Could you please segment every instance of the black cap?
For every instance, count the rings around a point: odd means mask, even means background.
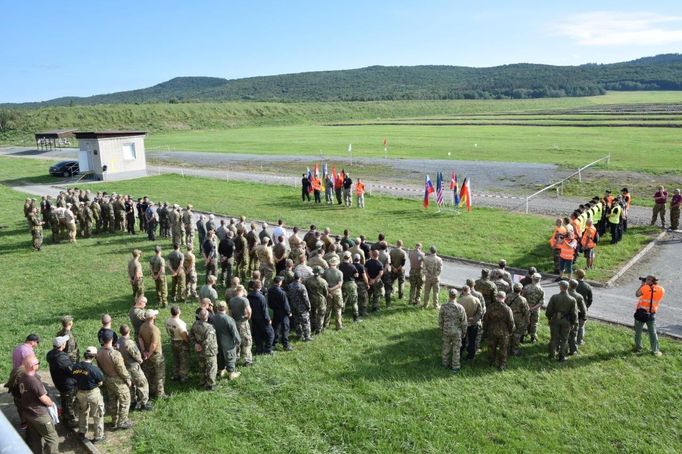
[[[40,339],[38,335],[32,333],[27,336],[26,341],[33,341],[39,343],[40,341]]]
[[[113,340],[114,336],[114,334],[113,330],[107,329],[106,329],[102,332],[101,337],[102,341],[105,342],[112,340]]]

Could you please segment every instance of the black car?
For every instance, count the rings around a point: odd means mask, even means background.
[[[62,161],[49,168],[49,174],[54,176],[58,176],[69,177],[73,175],[77,175],[79,172],[79,162],[74,160],[67,161]]]

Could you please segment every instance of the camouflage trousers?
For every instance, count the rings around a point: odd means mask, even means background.
[[[221,268],[219,277],[218,278],[218,283],[222,285],[227,288],[231,286],[231,282],[233,275],[234,262],[234,258],[232,257],[225,260],[221,260],[220,265]]]
[[[42,230],[35,229],[31,231],[32,235],[32,244],[34,249],[39,250],[40,250],[42,245],[43,239]]]
[[[234,268],[234,275],[238,277],[243,281],[247,280],[246,279],[247,267],[248,264],[246,255],[241,254],[243,255],[236,257]]]
[[[176,300],[180,302],[184,302],[186,290],[186,277],[184,269],[180,269],[175,276],[172,276],[171,287],[171,300],[175,302]]]
[[[87,391],[81,390],[77,391],[76,396],[78,403],[79,433],[88,433],[89,417],[92,416],[94,421],[94,433],[95,437],[102,437],[104,432],[103,415],[104,417],[104,403],[100,388],[95,388]]]
[[[189,344],[183,340],[172,340],[171,343],[173,365],[172,363],[173,378],[183,381],[186,380],[189,372]]]
[[[268,289],[272,285],[275,274],[275,270],[269,266],[261,265],[259,268],[261,278],[264,288]]]
[[[530,311],[530,318],[528,326],[527,332],[531,337],[531,339],[536,339],[537,337],[537,326],[539,318],[539,309],[535,311]]]
[[[165,274],[161,274],[159,279],[154,279],[156,291],[156,295],[158,304],[162,307],[166,307],[168,303],[167,298],[167,283]]]
[[[584,327],[585,320],[579,319],[578,323],[572,325],[569,334],[568,345],[569,343],[569,351],[571,354],[576,353],[578,349],[577,347],[582,341],[584,332],[580,329]],[[580,339],[580,343],[579,344],[578,339]]]
[[[355,320],[359,317],[358,296],[358,287],[355,281],[349,281],[343,283],[342,287],[343,301],[344,308],[351,307],[353,319]]]
[[[113,427],[117,427],[121,424],[128,422],[128,415],[131,401],[130,390],[125,382],[120,377],[110,377],[106,376],[104,382],[110,401],[111,414]]]
[[[184,237],[182,231],[174,228],[171,232],[171,240],[173,245],[178,245],[180,246],[184,244]]]
[[[76,422],[76,388],[70,390],[60,391],[60,401],[62,408],[62,417],[66,423],[72,422]]]
[[[82,231],[81,233],[83,238],[90,238],[92,233],[92,223],[90,222],[84,222],[82,225]]]
[[[130,374],[133,387],[133,395],[132,397],[137,407],[147,404],[149,400],[149,385],[147,379],[138,363],[134,363],[127,366],[128,370]]]
[[[369,296],[367,287],[364,282],[360,282],[356,287],[357,291],[358,311],[360,316],[366,316],[368,309]]]
[[[311,327],[310,312],[306,311],[298,314],[293,314],[294,322],[296,327],[296,331],[300,339],[311,339]]]
[[[67,230],[68,234],[69,242],[76,242],[76,234],[77,230],[76,225],[75,223],[71,223],[67,224]]]
[[[131,284],[133,296],[134,301],[135,300],[140,297],[144,295],[144,279],[145,278],[141,277],[136,281]]]
[[[424,285],[424,302],[423,307],[427,309],[430,305],[430,297],[432,293],[434,303],[434,307],[438,308],[440,306],[439,299],[440,282],[438,278],[426,278]]]
[[[511,354],[516,354],[520,348],[521,340],[527,330],[527,326],[526,323],[515,324],[515,329],[511,337],[510,341],[509,350]]]
[[[394,285],[397,281],[398,299],[402,299],[404,294],[404,290],[405,276],[404,269],[397,270],[395,269],[391,269],[392,282]]]
[[[259,269],[259,261],[258,257],[255,252],[256,251],[249,251],[248,257],[249,255],[248,266],[248,273],[250,273],[255,270]]]
[[[496,334],[488,331],[487,335],[489,350],[489,358],[491,365],[501,368],[506,367],[509,347],[509,334]]]
[[[311,307],[312,311],[311,316],[311,326],[314,334],[319,334],[323,330],[326,311],[327,309],[327,302],[326,298],[321,298],[318,300],[311,298]]]
[[[199,385],[206,387],[213,387],[216,383],[217,369],[218,371],[217,360],[217,355],[207,355],[199,354],[198,357],[198,365],[200,372],[200,380]]]
[[[384,295],[384,283],[380,280],[375,281],[370,287],[368,291],[371,304],[371,310],[374,311],[378,310],[380,307],[380,303],[381,299]]]
[[[416,305],[420,305],[421,295],[422,290],[424,283],[424,277],[423,273],[411,272],[409,276],[410,288],[410,293],[409,300],[410,304]]]
[[[392,293],[393,293],[393,274],[389,271],[385,271],[382,276],[382,280],[384,287],[384,294],[386,307],[390,306]]]
[[[457,370],[461,366],[460,359],[462,340],[462,334],[458,333],[453,335],[443,334],[442,337],[442,365],[445,367],[450,367]]]
[[[185,299],[194,298],[198,298],[197,287],[198,280],[198,276],[195,270],[191,270],[193,271],[186,273],[186,290]]]
[[[569,335],[572,327],[570,322],[567,319],[563,318],[554,319],[550,321],[550,335],[549,354],[550,358],[554,358],[558,351],[560,358],[565,357],[567,352]]]
[[[184,224],[184,228],[185,234],[184,243],[187,247],[193,244],[193,241],[194,233],[191,225]]]
[[[249,364],[253,362],[252,349],[252,338],[250,326],[248,320],[244,320],[236,323],[241,340],[240,349],[240,357],[245,364]]]
[[[149,382],[150,396],[156,398],[165,396],[164,386],[165,378],[165,366],[163,354],[157,352],[152,354],[149,358],[142,363],[142,369]]]
[[[324,320],[324,328],[328,327],[331,321],[332,315],[333,313],[335,324],[336,329],[339,330],[343,328],[342,319],[342,314],[344,306],[343,299],[343,295],[341,289],[336,289],[330,293],[329,299],[326,310]]]

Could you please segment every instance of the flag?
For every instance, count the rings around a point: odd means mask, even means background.
[[[436,193],[437,195],[437,204],[440,208],[443,204],[443,177],[442,172],[438,172],[437,175]]]
[[[336,170],[334,166],[332,169],[332,180],[335,182],[337,178]]]
[[[460,196],[461,202],[465,204],[467,208],[467,211],[471,211],[471,205],[472,201],[471,192],[471,186],[470,181],[468,177],[466,177],[462,185],[459,196]]]
[[[450,188],[453,192],[453,205],[458,208],[460,201],[459,190],[457,176],[456,174],[453,170],[451,174]]]
[[[434,192],[434,189],[433,184],[429,176],[430,175],[426,175],[425,180],[425,190],[423,204],[424,208],[428,208],[429,204],[429,200],[430,194]]]

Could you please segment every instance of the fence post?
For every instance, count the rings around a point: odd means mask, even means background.
[[[582,183],[581,173],[581,169],[579,167],[578,172],[578,179],[579,183]]]
[[[529,212],[529,197],[526,197],[525,206],[525,213],[528,214]]]

